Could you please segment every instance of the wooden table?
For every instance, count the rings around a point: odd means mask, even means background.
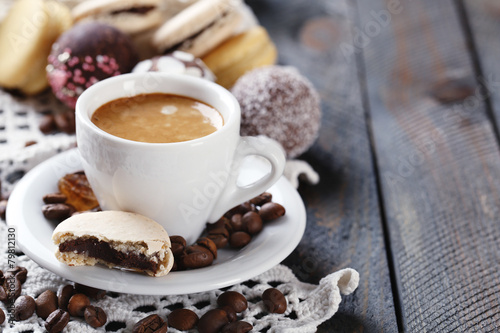
[[[337,314],[319,328],[320,332],[500,332],[500,166],[499,143],[500,109],[500,34],[500,2],[496,0],[319,0],[313,1],[249,0],[263,25],[267,28],[278,47],[280,64],[295,66],[314,83],[322,96],[323,118],[319,139],[303,157],[320,173],[321,183],[314,186],[302,184],[299,189],[307,207],[308,223],[305,235],[295,252],[285,261],[302,280],[316,282],[326,274],[345,267],[355,268],[361,275],[360,286],[353,295],[345,297]]]

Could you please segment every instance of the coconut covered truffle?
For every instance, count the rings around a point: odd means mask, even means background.
[[[241,105],[241,134],[247,136],[265,135],[281,143],[287,154],[287,158],[295,158],[307,150],[313,143],[317,137],[320,125],[321,112],[320,105],[320,97],[310,81],[300,74],[296,68],[276,65],[257,68],[241,76],[231,90]]]
[[[93,22],[76,24],[60,36],[57,41],[53,44],[51,53],[48,59],[49,63],[47,67],[47,77],[55,96],[71,108],[75,107],[77,99],[85,89],[99,81],[110,77],[130,72],[138,60],[136,52],[129,37],[119,30],[109,25]]]

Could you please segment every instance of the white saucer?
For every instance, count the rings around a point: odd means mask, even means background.
[[[240,250],[224,249],[219,250],[218,257],[212,266],[189,271],[171,272],[167,276],[156,278],[131,272],[97,266],[71,267],[61,263],[53,256],[56,248],[51,239],[55,223],[45,219],[41,211],[43,203],[42,198],[45,194],[56,192],[58,179],[65,175],[82,169],[79,152],[75,148],[55,156],[34,168],[19,181],[9,199],[7,210],[7,223],[16,228],[16,240],[20,249],[39,265],[67,279],[90,286],[114,292],[149,295],[163,295],[186,294],[222,288],[242,282],[262,273],[278,264],[292,252],[299,242],[305,230],[306,216],[304,205],[299,195],[284,176],[268,190],[273,194],[273,200],[283,205],[286,210],[286,215],[264,226],[263,231],[252,240],[250,244]],[[253,180],[257,174],[265,172],[267,166],[258,159],[252,159],[243,165],[240,181]]]

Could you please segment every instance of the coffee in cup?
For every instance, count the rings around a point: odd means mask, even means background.
[[[120,98],[109,102],[101,106],[92,114],[91,121],[98,127],[106,132],[118,137],[134,141],[154,143],[169,143],[186,141],[196,139],[210,134],[221,128],[224,122],[221,114],[214,107],[195,99],[183,96],[158,93],[142,94],[136,96]]]

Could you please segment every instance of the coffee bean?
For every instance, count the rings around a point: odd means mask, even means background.
[[[227,316],[227,314],[224,310],[220,309],[211,309],[201,316],[198,322],[198,329],[199,333],[218,333],[223,327],[229,323]]]
[[[4,199],[2,200],[0,200],[0,219],[5,220],[6,218],[6,213],[8,201]]]
[[[48,316],[46,320],[45,325],[46,330],[50,333],[57,333],[62,332],[68,323],[70,319],[70,317],[69,313],[63,310],[59,309],[57,309]]]
[[[1,326],[4,322],[6,318],[4,311],[0,308],[0,324]]]
[[[47,115],[43,116],[39,124],[39,130],[44,134],[48,134],[54,132],[57,128],[54,117],[51,113]]]
[[[255,235],[261,232],[263,228],[263,224],[262,219],[258,213],[251,211],[250,211],[243,215],[242,220],[243,227],[246,232],[251,235]]]
[[[4,286],[0,286],[0,301],[4,303],[6,303],[10,300],[9,299],[8,295],[4,288]]]
[[[262,296],[263,301],[265,306],[270,313],[276,313],[281,314],[285,312],[287,308],[287,302],[285,297],[281,291],[275,288],[270,288],[265,290]]]
[[[233,232],[240,231],[244,230],[243,229],[242,216],[241,214],[234,214],[231,218],[230,222],[232,229]]]
[[[90,305],[90,301],[88,297],[84,294],[80,293],[77,293],[72,296],[69,300],[68,306],[67,306],[69,314],[72,316],[79,317],[83,317],[85,308]]]
[[[224,248],[228,243],[228,238],[222,235],[218,235],[210,234],[206,236],[213,241],[217,248],[218,249]]]
[[[54,116],[54,119],[57,129],[67,134],[71,134],[75,133],[75,115],[73,111],[69,111],[65,112],[59,113]]]
[[[232,248],[241,248],[247,245],[251,240],[251,236],[247,233],[242,231],[239,231],[234,233],[230,236],[229,243]]]
[[[85,320],[88,324],[94,328],[97,328],[103,326],[107,321],[107,316],[105,312],[102,308],[90,305],[85,308],[84,315]]]
[[[185,252],[180,258],[180,263],[184,268],[188,269],[192,269],[206,267],[212,264],[214,257],[212,253],[206,248],[199,245],[192,245],[187,247]]]
[[[226,312],[228,320],[230,323],[235,321],[239,318],[237,318],[237,314],[233,307],[229,306],[225,305],[227,306],[222,306],[219,308],[223,310]]]
[[[181,255],[184,250],[186,246],[186,241],[183,236],[173,235],[175,236],[170,236],[171,248],[173,255],[176,256],[176,257]]]
[[[3,286],[0,287],[0,301],[5,302],[3,303],[11,302],[18,298],[21,294],[22,290],[22,285],[20,279],[15,277],[16,276],[11,274],[5,273],[5,280]]]
[[[61,221],[71,216],[72,210],[70,206],[66,204],[60,203],[56,203],[54,204],[47,204],[42,206],[42,212],[45,218],[52,220]]]
[[[217,303],[219,307],[225,306],[229,306],[233,308],[237,313],[241,313],[242,312],[248,308],[248,304],[247,300],[241,293],[234,291],[226,291],[219,295],[217,299]]]
[[[61,193],[57,192],[59,193],[53,193],[47,194],[42,198],[44,203],[46,204],[57,203],[65,203],[67,199],[67,197],[65,194]]]
[[[25,320],[32,316],[35,311],[36,307],[36,304],[34,299],[30,296],[26,295],[23,295],[18,297],[14,303],[14,307],[13,314],[15,320],[20,321]]]
[[[206,224],[206,228],[207,232],[210,232],[212,230],[220,228],[224,228],[227,224],[228,220],[229,219],[223,216],[217,221],[213,223],[208,223]]]
[[[272,198],[272,194],[267,192],[265,192],[255,197],[250,200],[250,203],[253,204],[257,206],[261,206],[266,203],[269,202],[271,202]]]
[[[199,319],[196,313],[191,310],[182,308],[180,309],[175,309],[168,315],[167,320],[170,326],[178,330],[182,331],[186,331],[194,328],[197,324]]]
[[[250,323],[243,321],[237,321],[228,324],[224,326],[220,332],[223,333],[245,333],[250,332],[253,328],[253,327]]]
[[[166,324],[157,314],[153,314],[144,318],[136,323],[133,328],[133,333],[157,333],[161,332],[162,327],[166,326]]]
[[[71,285],[65,285],[65,286],[59,289],[58,292],[58,304],[59,308],[66,311],[67,309],[70,298],[75,294],[75,290],[73,286]]]
[[[36,305],[36,314],[40,317],[45,320],[48,316],[58,308],[58,302],[57,298],[56,293],[51,290],[46,290],[37,297],[35,301]]]
[[[208,235],[221,235],[227,238],[228,238],[230,233],[229,232],[226,227],[222,227],[218,228],[215,228],[208,231]]]
[[[270,221],[278,218],[284,215],[285,213],[285,208],[281,205],[277,203],[273,202],[269,202],[265,204],[264,204],[259,211],[259,215],[260,215],[263,221]]]
[[[17,266],[15,267],[10,269],[9,268],[5,274],[5,278],[7,278],[11,276],[13,276],[20,281],[21,285],[22,284],[26,281],[28,272],[26,268],[21,266]]]
[[[86,295],[90,298],[95,300],[99,300],[105,297],[107,291],[96,288],[77,283],[76,282],[74,287],[76,292],[78,293],[82,293]]]
[[[195,243],[203,247],[204,247],[210,251],[214,257],[215,260],[217,257],[217,247],[215,243],[210,239],[206,237],[200,237]]]
[[[0,270],[0,285],[3,285],[5,281],[5,276],[2,270]]]

